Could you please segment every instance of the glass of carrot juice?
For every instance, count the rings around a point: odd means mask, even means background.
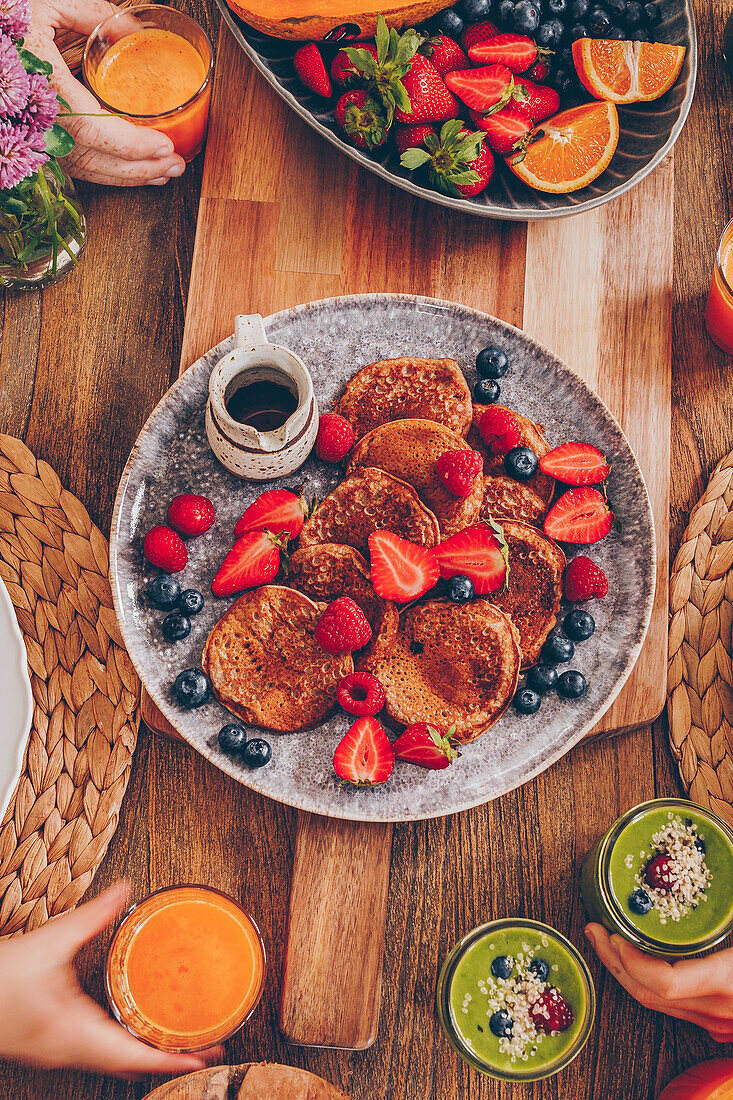
[[[213,71],[213,51],[209,38],[201,27],[187,15],[167,6],[154,4],[124,9],[104,21],[92,32],[85,46],[82,65],[84,80],[104,108],[136,124],[151,127],[170,137],[177,153],[187,161],[192,160],[203,146],[207,129]]]
[[[174,1052],[189,1052],[206,1049],[231,1037],[252,1013],[262,994],[266,965],[266,952],[258,927],[250,915],[232,898],[210,887],[188,885],[163,888],[132,907],[116,930],[107,956],[105,979],[107,996],[113,1015],[133,1035],[159,1049]]]
[[[733,354],[733,220],[731,220],[723,231],[717,251],[706,308],[705,319],[707,330],[713,341],[727,353]]]

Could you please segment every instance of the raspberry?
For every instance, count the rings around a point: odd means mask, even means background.
[[[321,416],[315,449],[317,455],[321,460],[329,462],[340,462],[350,450],[354,442],[354,433],[351,424],[343,417],[334,413],[326,413]]]
[[[357,671],[348,675],[339,683],[337,693],[337,701],[344,710],[351,714],[358,716],[374,716],[385,704],[385,692],[379,680],[370,673]]]
[[[144,543],[144,554],[148,561],[169,573],[180,571],[187,565],[188,555],[185,545],[179,535],[168,526],[159,525],[152,528],[146,536]]]
[[[454,495],[460,497],[467,497],[471,494],[476,478],[483,468],[483,459],[479,452],[471,450],[450,450],[440,455],[436,461],[436,470],[441,483]]]
[[[167,516],[168,524],[181,535],[187,537],[193,537],[202,534],[212,526],[215,520],[215,513],[213,505],[208,498],[191,494],[184,494],[173,499],[169,506]]]
[[[494,454],[503,455],[513,448],[519,445],[521,435],[519,422],[514,414],[510,410],[498,405],[491,405],[484,413],[479,423],[479,432],[482,439]]]
[[[609,583],[604,571],[585,555],[579,555],[568,563],[564,576],[564,595],[570,602],[577,602],[595,598],[603,598],[608,594]]]
[[[646,883],[654,889],[667,893],[671,892],[672,888],[676,884],[676,879],[670,869],[669,857],[665,855],[661,854],[651,860],[645,869],[644,876]]]
[[[574,1018],[574,1012],[556,988],[550,987],[530,1006],[529,1013],[538,1031],[548,1032],[563,1031],[572,1025]]]
[[[372,638],[372,630],[361,608],[350,597],[340,597],[327,606],[314,631],[316,639],[323,649],[330,653],[352,652],[363,647]]]

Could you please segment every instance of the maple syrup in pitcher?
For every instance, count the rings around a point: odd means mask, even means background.
[[[288,386],[266,379],[240,384],[239,379],[235,379],[235,384],[225,398],[226,411],[232,419],[263,432],[273,431],[283,426],[298,407],[298,398]]]

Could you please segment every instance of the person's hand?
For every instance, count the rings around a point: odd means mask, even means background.
[[[627,991],[643,1006],[701,1026],[718,1042],[733,1042],[733,947],[699,959],[681,960],[671,964],[641,952],[619,935],[610,935],[603,925],[592,923],[584,931],[600,959]]]
[[[55,29],[69,29],[87,35],[100,23],[119,9],[104,0],[31,0],[32,20],[25,42],[28,49],[53,65],[52,85],[73,113],[103,117],[60,118],[60,121],[77,142],[74,150],[64,158],[64,166],[73,177],[97,183],[130,186],[148,184],[163,185],[172,177],[181,175],[185,169],[185,161],[174,152],[170,138],[156,130],[105,113],[93,95],[72,75],[54,41]]]
[[[160,1074],[184,1074],[203,1068],[211,1061],[223,1061],[222,1047],[194,1055],[170,1054],[156,1050],[137,1040],[109,1017],[79,986],[72,961],[80,947],[110,925],[127,899],[128,889],[124,883],[119,883],[75,911],[50,921],[40,929],[0,943],[0,1056],[32,1063],[45,1068],[67,1066],[126,1077]]]

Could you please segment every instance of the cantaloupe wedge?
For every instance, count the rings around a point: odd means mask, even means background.
[[[319,41],[332,29],[344,23],[356,23],[364,36],[374,35],[378,16],[382,13],[389,27],[401,29],[418,24],[450,5],[446,0],[408,0],[402,3],[397,0],[387,0],[383,5],[376,0],[348,0],[342,9],[340,0],[239,0],[227,0],[232,10],[247,23],[259,31],[283,39]]]

